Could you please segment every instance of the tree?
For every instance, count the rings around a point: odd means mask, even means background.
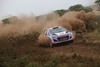
[[[84,8],[81,4],[78,4],[74,5],[68,8],[70,9],[67,10],[72,11],[79,11],[84,10]]]
[[[63,14],[67,12],[67,10],[62,9],[60,10],[56,10],[55,12],[59,14],[59,16],[65,15]]]
[[[8,18],[7,19],[3,19],[2,22],[5,24],[9,24],[10,22]]]
[[[94,10],[93,9],[89,7],[84,7],[84,11],[86,12],[90,12]]]
[[[77,5],[74,5],[68,8],[70,9],[67,10],[72,11],[79,11],[84,10],[86,12],[91,12],[93,10],[89,7],[84,7],[84,6],[80,4],[75,4]]]
[[[13,17],[6,18],[1,21],[5,24],[9,24],[13,22],[15,22],[19,19],[15,16],[11,16]]]
[[[99,5],[100,5],[100,0],[96,0],[95,3]]]
[[[100,9],[100,0],[96,0],[95,2],[99,7],[99,11]]]

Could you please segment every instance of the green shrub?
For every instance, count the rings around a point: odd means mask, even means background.
[[[96,0],[95,3],[100,4],[100,0]]]
[[[9,24],[13,22],[11,21],[15,22],[13,21],[17,21],[17,17],[16,16],[13,16],[6,18],[1,21],[5,24]]]
[[[93,9],[89,7],[84,7],[84,11],[86,12],[90,12],[94,10]]]
[[[67,10],[72,11],[79,11],[84,10],[84,7],[80,4],[76,4],[78,5],[74,5],[68,8],[70,9]]]
[[[5,24],[9,24],[10,23],[9,19],[5,19],[1,21]]]
[[[67,10],[62,9],[60,10],[59,10],[54,11],[60,15],[58,16],[61,16],[65,14],[65,13],[69,11]]]
[[[84,7],[84,6],[80,4],[75,4],[77,5],[74,5],[68,8],[70,9],[67,10],[72,11],[78,11],[85,10],[83,11],[88,12],[92,11],[92,8],[88,7]]]

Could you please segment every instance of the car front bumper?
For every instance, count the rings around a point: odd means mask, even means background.
[[[71,39],[60,41],[55,41],[57,42],[52,41],[52,44],[57,44],[65,42],[74,41],[76,39],[72,38],[69,38]]]

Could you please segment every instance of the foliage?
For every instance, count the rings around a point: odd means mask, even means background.
[[[17,17],[15,16],[11,16],[13,17],[6,18],[1,21],[5,24],[8,24],[12,22],[13,21],[17,21]]]
[[[96,0],[95,3],[99,5],[100,5],[100,0]]]
[[[69,6],[69,11],[79,11],[84,9],[84,7],[80,4],[76,4],[78,5],[74,5],[70,7]]]
[[[84,11],[86,12],[90,12],[94,10],[93,9],[89,7],[84,7]]]
[[[5,24],[9,24],[10,23],[9,19],[5,19],[1,21]]]
[[[69,10],[60,9],[62,10],[56,10],[55,12],[59,14],[59,16],[65,15],[63,14],[65,13]]]
[[[98,6],[98,10],[100,10],[100,0],[96,0],[95,2]]]
[[[67,10],[72,11],[78,11],[85,10],[83,11],[88,12],[92,11],[92,9],[88,7],[85,7],[80,4],[75,4],[77,5],[74,5],[68,8],[70,9]]]

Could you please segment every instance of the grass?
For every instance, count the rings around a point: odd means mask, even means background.
[[[15,36],[6,37],[4,36],[5,37],[0,37],[0,44],[17,44],[31,41],[35,41],[38,40],[39,33],[35,32],[34,32],[30,34],[20,35],[18,35],[14,37]]]
[[[74,48],[69,46],[68,45],[69,49],[64,47],[65,48],[61,47],[47,48],[35,46],[35,45],[39,45],[38,44],[36,40],[38,40],[38,35],[39,35],[38,33],[34,33],[34,34],[25,35],[21,36],[17,36],[16,38],[10,37],[10,39],[0,39],[0,67],[100,67],[100,58],[94,58],[90,56],[84,55],[84,56],[80,53],[79,55],[78,52],[76,52],[77,49],[82,52],[84,53],[86,51],[82,49],[80,49],[80,47],[84,45],[82,44],[86,44],[86,43],[79,42],[79,46],[81,46],[77,48]],[[98,49],[95,50],[91,48],[91,50],[90,49],[90,47],[100,47],[98,44],[98,46],[96,45],[92,46],[93,43],[91,41],[91,45],[90,43],[87,43],[87,45],[85,45],[86,50],[89,51],[87,50],[93,51],[91,54],[95,54],[92,56],[98,56],[98,53],[94,53],[96,52],[99,52],[100,50]],[[63,53],[64,54],[60,55],[60,51],[59,51],[60,49]],[[94,33],[93,33],[90,35],[96,34],[100,35],[96,32]],[[66,53],[68,52],[65,52],[71,50],[72,50],[73,48],[73,51]],[[65,55],[68,54],[71,53],[71,55],[67,56]],[[98,40],[99,38],[100,37],[95,38]],[[72,44],[76,44],[75,42]],[[66,48],[66,51],[64,51],[62,50],[65,50]],[[77,47],[77,45],[75,46]]]
[[[40,47],[35,47],[34,45],[30,44],[27,45],[17,44],[19,46],[16,46],[16,43],[14,46],[10,44],[8,45],[10,46],[4,45],[4,47],[1,47],[0,45],[0,67],[96,67],[100,67],[100,59],[95,59],[91,57],[86,56],[82,56],[76,53],[77,52],[72,52],[73,54],[69,56],[64,55],[60,55],[56,53],[56,55],[54,55],[54,52],[49,51],[49,52],[45,50],[47,49]],[[64,63],[64,66],[63,65]]]

